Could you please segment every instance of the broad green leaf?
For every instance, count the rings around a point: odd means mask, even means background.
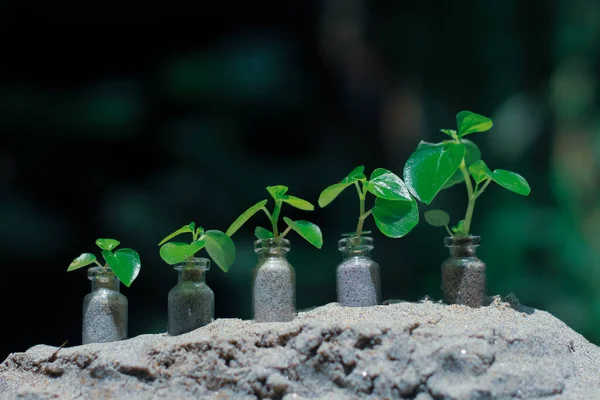
[[[369,192],[379,198],[390,200],[403,201],[411,201],[411,196],[403,181],[396,175],[387,169],[377,168],[372,173],[369,181],[365,182],[365,186]]]
[[[231,224],[226,233],[227,236],[231,236],[250,218],[264,207],[268,201],[265,199],[252,206],[243,213]]]
[[[477,145],[471,141],[466,139],[462,139],[461,143],[465,144],[466,151],[464,159],[467,167],[471,165],[475,162],[481,159],[481,153]],[[464,182],[464,177],[463,173],[459,168],[454,174],[446,183],[442,189],[446,189],[456,184]]]
[[[195,226],[194,222],[193,222],[188,225],[186,225],[164,238],[157,246],[161,246],[165,243],[177,236],[184,233],[193,233],[194,231]]]
[[[322,208],[332,202],[343,190],[352,185],[352,183],[337,183],[332,185],[331,185],[323,190],[320,195],[318,201],[319,206]]]
[[[206,250],[215,263],[225,272],[227,272],[236,259],[236,251],[235,244],[228,235],[218,230],[209,230],[204,233],[203,239],[206,241]]]
[[[303,199],[293,196],[287,195],[285,195],[281,197],[282,201],[287,203],[294,207],[299,209],[301,210],[312,211],[314,210],[314,206],[309,202]]]
[[[357,181],[364,180],[366,180],[366,176],[364,174],[364,166],[360,165],[362,166],[358,166],[351,171],[347,176],[342,179],[340,183],[345,184],[351,184]]]
[[[460,220],[457,224],[458,225],[454,226],[451,228],[452,232],[454,232],[457,237],[461,237],[466,236],[466,234],[468,233],[464,232],[464,220]]]
[[[526,196],[530,194],[531,189],[527,181],[520,175],[516,173],[510,171],[499,169],[495,169],[491,175],[492,180],[501,186],[509,190],[518,194]]]
[[[271,195],[275,201],[281,200],[281,199],[285,194],[288,190],[288,187],[280,185],[275,185],[277,186],[270,186],[266,188],[267,190]]]
[[[457,114],[456,118],[459,137],[463,137],[466,135],[473,133],[486,131],[492,128],[493,124],[491,119],[481,115],[474,113],[470,111],[462,111]]]
[[[385,235],[392,238],[399,238],[404,236],[410,232],[417,224],[419,220],[419,213],[416,201],[412,198],[410,202],[404,201],[392,201],[380,198],[376,198],[372,213],[377,227]]]
[[[420,201],[429,204],[458,169],[465,155],[466,149],[464,144],[448,142],[438,146],[428,146],[418,149],[410,156],[405,165],[404,172],[404,180],[411,193]]]
[[[449,216],[446,212],[442,210],[437,209],[435,210],[430,210],[424,213],[425,220],[429,224],[436,227],[443,227],[449,224],[450,220]]]
[[[163,245],[160,249],[159,253],[161,257],[167,264],[172,265],[180,263],[195,255],[199,250],[203,248],[207,243],[203,240],[199,240],[193,242],[189,244],[180,242],[169,242]]]
[[[479,160],[471,165],[469,168],[469,172],[475,181],[476,183],[480,183],[487,179],[491,177],[492,173],[486,164],[483,160]]]
[[[440,131],[446,134],[454,139],[458,139],[458,136],[456,131],[451,129],[440,129]]]
[[[274,236],[272,232],[266,229],[259,226],[255,228],[255,236],[259,239],[269,239],[274,237]]]
[[[294,221],[287,217],[283,217],[284,221],[290,228],[296,232],[311,244],[316,247],[320,249],[323,245],[323,241],[322,234],[320,229],[317,225],[307,221],[302,220]]]
[[[103,249],[102,254],[111,270],[114,272],[117,277],[125,286],[129,287],[139,274],[141,266],[140,258],[137,252],[132,249],[125,248],[115,251],[114,253]]]
[[[101,238],[96,240],[96,244],[100,249],[105,250],[111,251],[119,245],[121,243],[118,241],[113,239]]]
[[[356,232],[352,232],[350,233],[344,233],[340,236],[345,237],[351,237],[356,235]],[[361,236],[368,235],[372,233],[372,231],[362,231],[361,234]]]
[[[72,271],[89,265],[95,262],[97,257],[93,254],[89,253],[83,253],[72,261],[67,270],[68,271]]]

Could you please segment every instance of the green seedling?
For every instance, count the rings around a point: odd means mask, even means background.
[[[84,253],[72,261],[67,270],[72,271],[89,265],[94,263],[103,268],[110,268],[118,279],[126,286],[129,287],[139,274],[141,266],[140,258],[137,252],[129,248],[124,248],[114,251],[115,248],[120,245],[120,242],[113,239],[101,238],[96,240],[96,244],[102,251],[101,253],[105,261],[105,265],[100,264],[95,255],[91,253]]]
[[[275,201],[274,206],[271,213],[266,207],[267,199],[260,201],[248,209],[237,218],[231,225],[225,234],[232,236],[237,230],[255,214],[260,211],[264,212],[268,218],[271,224],[271,230],[259,226],[255,228],[255,235],[258,239],[283,238],[292,230],[297,233],[312,245],[320,249],[322,247],[323,241],[321,230],[317,225],[308,221],[300,220],[294,221],[287,217],[282,217],[287,226],[283,232],[280,232],[278,228],[278,222],[283,203],[286,203],[298,209],[306,211],[314,211],[314,206],[309,202],[297,197],[286,194],[288,190],[287,186],[278,185],[265,188]]]
[[[461,111],[456,116],[457,130],[445,129],[439,130],[452,138],[438,143],[420,142],[415,152],[411,154],[404,168],[404,178],[410,192],[420,201],[429,205],[440,191],[460,183],[465,182],[468,196],[468,203],[465,217],[450,229],[448,225],[451,217],[443,210],[429,210],[424,215],[425,219],[430,225],[444,227],[451,236],[462,237],[468,236],[470,232],[475,203],[477,199],[485,190],[492,181],[505,188],[518,194],[526,196],[530,194],[530,187],[525,178],[516,173],[500,169],[490,170],[481,157],[481,153],[476,144],[464,137],[472,133],[489,131],[494,124],[490,118],[468,111]]]
[[[205,231],[202,227],[196,227],[194,221],[165,237],[159,244],[160,248],[160,256],[167,264],[172,265],[184,262],[190,262],[194,257],[197,252],[204,248],[215,263],[225,272],[227,272],[236,259],[236,249],[234,244],[230,237],[224,233],[218,230],[209,230]],[[172,239],[181,234],[190,233],[192,237],[191,243],[175,242],[168,242]]]
[[[373,215],[377,227],[384,235],[394,238],[402,237],[409,233],[417,224],[419,220],[419,214],[416,201],[410,194],[405,184],[399,177],[388,170],[381,168],[375,169],[368,180],[364,174],[364,166],[358,166],[339,182],[329,186],[323,190],[318,199],[319,206],[323,208],[333,201],[342,191],[351,186],[355,186],[359,197],[359,213],[358,222],[355,232],[343,235],[359,237],[371,231],[363,231],[364,222],[368,216]],[[366,211],[365,203],[368,192],[375,196],[375,205]]]

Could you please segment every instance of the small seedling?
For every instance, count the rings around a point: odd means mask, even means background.
[[[96,244],[102,251],[101,253],[106,263],[104,266],[99,263],[95,255],[90,253],[84,253],[72,261],[67,270],[72,271],[89,265],[94,263],[103,268],[110,268],[116,276],[125,286],[129,287],[139,274],[141,266],[140,258],[137,252],[129,248],[123,248],[112,252],[116,247],[120,245],[120,242],[113,239],[101,238],[96,240]]]
[[[229,236],[218,230],[210,230],[206,231],[201,227],[196,227],[194,222],[191,223],[170,234],[159,243],[160,249],[160,256],[167,264],[172,265],[192,260],[195,254],[199,251],[204,248],[216,264],[226,273],[235,261],[236,253],[235,245]],[[185,233],[191,233],[192,239],[191,243],[175,242],[169,242],[172,238]]]
[[[468,202],[465,218],[449,229],[450,216],[443,210],[429,210],[424,215],[425,219],[430,225],[445,227],[449,235],[457,237],[463,237],[468,236],[470,232],[475,202],[488,186],[493,181],[504,188],[521,195],[527,196],[530,192],[530,186],[524,178],[516,173],[500,169],[490,170],[481,158],[481,153],[476,144],[463,138],[472,133],[489,131],[493,125],[492,119],[469,111],[461,111],[456,116],[458,130],[444,129],[439,130],[452,138],[438,143],[420,142],[415,152],[411,154],[404,168],[404,178],[411,193],[419,200],[429,205],[440,191],[462,182],[467,186]]]
[[[412,197],[403,181],[390,171],[382,168],[374,169],[368,181],[364,173],[364,166],[358,166],[339,182],[324,189],[320,195],[318,201],[319,206],[323,208],[333,201],[345,188],[355,185],[360,203],[358,222],[355,232],[343,235],[359,237],[371,231],[363,231],[364,221],[369,215],[373,215],[377,227],[384,235],[394,238],[402,237],[409,233],[417,224],[419,220],[418,208],[416,202]],[[375,206],[366,211],[365,204],[367,193],[371,193],[375,198]]]
[[[308,221],[300,220],[294,221],[287,217],[282,218],[287,225],[286,229],[280,233],[278,227],[278,221],[283,203],[286,203],[298,209],[308,211],[314,211],[314,206],[309,202],[297,197],[286,194],[288,190],[287,186],[278,185],[265,188],[276,202],[271,213],[266,207],[267,199],[260,201],[248,209],[237,218],[231,225],[225,234],[232,236],[239,228],[255,214],[260,211],[263,211],[269,219],[271,224],[271,230],[259,226],[255,228],[255,235],[258,239],[283,238],[292,230],[293,230],[315,247],[320,249],[323,243],[322,234],[320,228],[315,224]]]

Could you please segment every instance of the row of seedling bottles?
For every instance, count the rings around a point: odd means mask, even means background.
[[[317,202],[321,208],[328,206],[343,192],[355,190],[358,197],[358,214],[354,232],[343,234],[337,244],[343,258],[335,269],[337,301],[341,306],[356,307],[375,306],[382,303],[380,266],[370,255],[375,245],[370,231],[364,230],[366,222],[371,219],[378,231],[388,238],[402,238],[420,222],[417,201],[430,205],[439,192],[459,184],[465,184],[468,197],[465,217],[450,228],[450,216],[438,208],[424,213],[425,220],[431,225],[445,228],[448,235],[444,242],[450,251],[449,257],[442,263],[441,272],[442,299],[444,303],[478,307],[486,304],[486,265],[476,256],[476,248],[480,243],[480,237],[471,235],[470,230],[476,200],[492,182],[521,195],[529,195],[530,189],[525,179],[516,173],[500,169],[490,170],[481,158],[481,153],[476,144],[464,137],[470,134],[488,131],[493,125],[489,118],[463,110],[457,116],[457,130],[441,129],[450,138],[437,143],[420,142],[407,161],[403,172],[404,180],[389,170],[377,168],[367,177],[363,166],[356,167],[346,177],[322,190]],[[269,224],[255,227],[257,262],[252,272],[252,315],[255,322],[288,322],[296,317],[296,297],[295,270],[286,257],[291,248],[289,236],[292,231],[318,249],[323,247],[322,232],[316,224],[305,220],[292,220],[281,215],[285,205],[306,211],[314,211],[312,202],[288,194],[288,187],[279,185],[266,187],[273,203],[269,209],[269,199],[261,200],[241,214],[226,231],[208,230],[191,223],[170,234],[158,244],[161,258],[177,271],[178,281],[168,295],[168,334],[174,336],[189,332],[213,321],[215,296],[205,280],[212,261],[226,273],[236,260],[236,249],[232,237],[242,226],[257,214],[264,213]],[[84,253],[72,262],[67,271],[96,264],[88,269],[88,277],[92,283],[92,291],[84,298],[82,344],[127,339],[128,301],[119,289],[120,282],[129,287],[139,274],[141,265],[139,254],[130,248],[116,249],[121,244],[113,239],[97,239],[104,263],[100,263],[94,254]],[[367,206],[368,197],[372,206]]]

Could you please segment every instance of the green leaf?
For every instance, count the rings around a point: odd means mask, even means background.
[[[458,139],[458,136],[456,131],[451,129],[440,129],[440,131],[446,134],[454,139]]]
[[[364,174],[364,166],[360,165],[362,166],[358,166],[351,171],[347,176],[342,179],[340,183],[345,184],[352,184],[355,182],[362,180],[366,180],[366,176]]]
[[[477,145],[471,141],[464,138],[461,142],[465,145],[466,151],[464,159],[467,167],[471,165],[475,162],[481,159],[481,153]],[[459,168],[454,174],[446,183],[442,189],[446,189],[456,184],[464,182],[464,177],[463,173]]]
[[[410,202],[404,201],[392,201],[380,198],[376,198],[372,213],[377,227],[385,235],[392,238],[399,238],[404,236],[410,232],[417,224],[419,220],[419,213],[416,201],[412,198]]]
[[[466,152],[466,148],[463,144],[451,142],[447,142],[437,146],[428,146],[418,149],[410,156],[405,165],[404,172],[404,179],[408,188],[413,195],[422,202],[429,204],[458,169]]]
[[[352,232],[350,233],[344,233],[340,236],[345,237],[351,237],[356,235],[356,232]],[[372,233],[372,231],[362,231],[361,234],[361,236],[367,235]]]
[[[368,191],[377,197],[389,200],[404,201],[411,201],[411,196],[403,181],[396,175],[387,169],[377,168],[372,173],[369,181],[364,184]]]
[[[192,222],[188,225],[186,225],[164,238],[157,246],[161,246],[165,243],[177,236],[184,233],[192,233],[194,232],[195,224],[196,223]]]
[[[250,218],[264,207],[268,201],[265,199],[252,206],[243,213],[231,224],[226,233],[227,236],[231,236]]]
[[[319,197],[318,202],[319,206],[322,208],[332,202],[343,190],[352,185],[352,183],[337,183],[332,185],[331,185],[322,191]]]
[[[464,232],[464,220],[460,220],[457,224],[457,225],[452,227],[451,230],[456,234],[454,235],[458,237],[462,237],[466,236],[466,232]]]
[[[83,253],[72,261],[67,270],[68,271],[72,271],[89,265],[96,262],[96,257],[94,254],[88,253]]]
[[[277,186],[270,186],[266,188],[267,190],[271,195],[275,201],[279,201],[285,194],[288,190],[288,187],[280,185],[275,185]]]
[[[119,245],[120,243],[119,241],[112,239],[101,238],[96,240],[96,244],[100,249],[105,250],[111,251]]]
[[[442,210],[437,209],[435,210],[430,210],[424,213],[425,220],[429,224],[436,227],[443,227],[449,224],[450,220],[449,216],[446,212]]]
[[[206,250],[215,263],[225,272],[227,272],[236,259],[236,251],[235,244],[228,235],[218,230],[209,230],[204,233],[203,239],[206,241]]]
[[[491,174],[492,180],[501,186],[515,193],[526,196],[530,194],[531,190],[529,185],[527,181],[520,175],[516,173],[510,171],[499,169],[495,169]]]
[[[170,242],[165,244],[161,247],[159,252],[161,257],[167,264],[172,265],[180,263],[195,255],[199,250],[203,248],[207,243],[203,240],[199,240],[193,242],[189,244],[180,242]]]
[[[203,227],[199,227],[196,229],[195,236],[197,238],[198,238],[204,233],[204,229]]]
[[[469,172],[475,181],[476,183],[480,183],[487,179],[491,177],[492,173],[486,164],[483,160],[479,160],[469,166]]]
[[[287,195],[285,195],[281,197],[282,201],[287,203],[296,208],[297,208],[301,210],[312,211],[314,210],[314,206],[309,202],[300,198],[293,196]]]
[[[462,111],[457,114],[456,118],[459,137],[463,137],[469,134],[479,132],[483,132],[488,130],[492,128],[493,124],[492,120],[490,118],[474,113],[470,111]]]
[[[103,249],[102,254],[111,270],[114,272],[117,277],[125,286],[129,287],[139,274],[141,266],[140,258],[137,252],[132,249],[124,248],[113,252]]]
[[[323,245],[323,241],[322,234],[320,229],[317,225],[307,221],[302,220],[294,221],[287,217],[282,218],[290,228],[296,232],[311,244],[316,247],[320,249]]]
[[[274,237],[274,236],[272,232],[266,229],[259,226],[255,228],[255,236],[259,239],[269,239]]]

